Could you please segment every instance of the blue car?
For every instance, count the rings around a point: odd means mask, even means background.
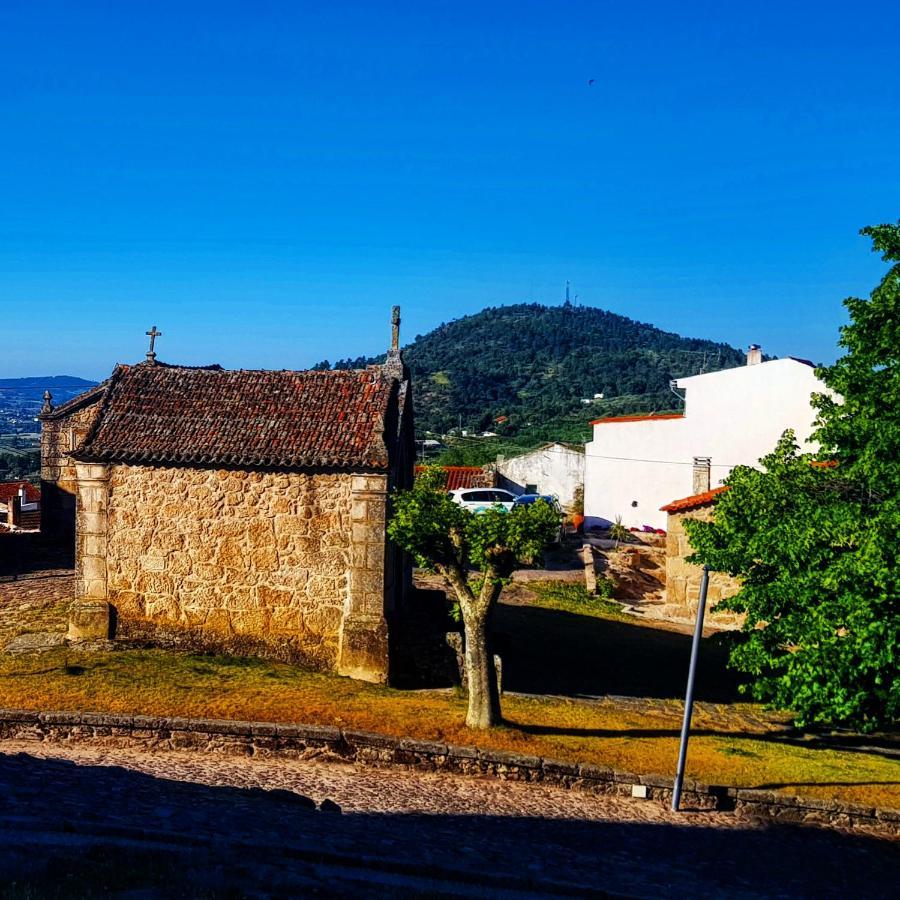
[[[537,502],[544,502],[550,505],[558,515],[560,520],[560,528],[557,537],[556,543],[561,543],[565,533],[565,529],[563,523],[564,513],[557,498],[552,495],[547,495],[530,493],[526,494],[518,495],[513,502],[513,508],[520,506],[530,505]]]

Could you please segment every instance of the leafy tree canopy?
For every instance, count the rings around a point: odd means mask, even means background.
[[[476,514],[455,503],[444,490],[446,474],[437,468],[421,473],[412,489],[395,494],[387,533],[394,542],[412,555],[418,565],[438,572],[458,600],[465,632],[465,661],[469,698],[466,722],[470,727],[485,728],[500,723],[499,698],[490,645],[489,618],[502,590],[517,567],[536,561],[556,535],[559,527],[559,517],[551,505],[541,502],[512,508],[509,512],[494,508]]]
[[[848,351],[835,365],[818,370],[830,392],[816,397],[818,455],[800,453],[792,433],[786,433],[772,454],[761,459],[761,470],[738,466],[726,481],[730,489],[719,497],[713,522],[687,522],[696,560],[741,578],[742,589],[722,606],[748,615],[740,640],[732,653],[732,663],[750,677],[755,698],[795,710],[799,724],[841,724],[867,731],[892,726],[900,717],[900,461],[900,229],[893,224],[863,229],[886,260],[894,264],[868,300],[852,298],[845,301],[852,321],[841,330],[840,345]]]

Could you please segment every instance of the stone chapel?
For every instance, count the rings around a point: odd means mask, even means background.
[[[267,655],[371,681],[387,681],[390,671],[389,634],[410,589],[410,565],[385,535],[389,492],[411,486],[414,460],[413,412],[409,375],[399,351],[399,308],[395,308],[392,346],[384,364],[353,371],[229,371],[216,366],[194,368],[157,362],[153,346],[141,364],[116,366],[108,381],[55,409],[47,396],[42,414],[42,489],[47,499],[44,529],[60,537],[74,532],[77,594],[73,614],[89,609],[96,637],[112,635],[192,648]]]

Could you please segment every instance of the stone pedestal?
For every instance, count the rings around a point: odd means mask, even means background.
[[[67,639],[71,641],[82,641],[107,640],[112,637],[111,628],[112,619],[110,605],[105,601],[87,601],[75,601],[70,609],[67,635]]]

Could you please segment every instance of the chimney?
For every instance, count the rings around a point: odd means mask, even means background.
[[[751,344],[748,349],[747,354],[747,365],[750,366],[760,364],[762,361],[761,347],[756,344]]]
[[[710,490],[711,482],[711,458],[707,457],[694,457],[692,474],[693,478],[692,493],[694,495],[705,493]]]
[[[11,497],[8,503],[8,510],[7,523],[10,528],[20,527],[22,518],[22,497],[18,494]]]

